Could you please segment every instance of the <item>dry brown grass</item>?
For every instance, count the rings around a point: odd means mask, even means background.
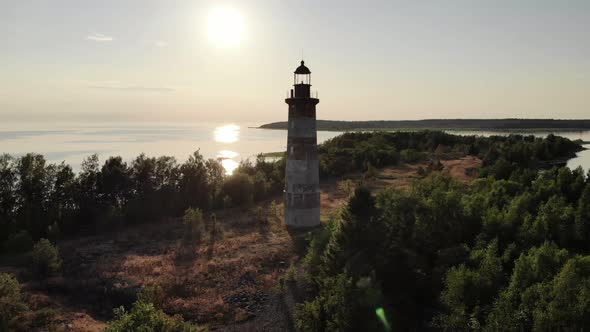
[[[378,174],[376,178],[362,181],[364,182],[362,183],[374,191],[378,191],[388,187],[403,188],[409,188],[413,181],[420,178],[418,171],[419,168],[428,169],[428,163],[418,163],[414,164],[405,164],[397,166],[386,167],[378,170]],[[449,174],[453,177],[466,184],[474,180],[477,176],[477,169],[481,167],[482,162],[479,158],[472,156],[465,156],[457,159],[441,160],[443,167],[441,171]],[[339,181],[331,181],[322,184],[321,206],[323,214],[327,215],[332,211],[341,207],[346,203],[349,194],[338,188]],[[351,180],[359,184],[362,180],[358,177]]]
[[[120,292],[133,292],[147,285],[160,285],[165,293],[163,309],[170,314],[179,314],[197,323],[212,326],[217,326],[243,320],[243,309],[226,303],[223,299],[238,293],[253,294],[259,292],[269,292],[286,269],[296,258],[288,232],[279,222],[281,218],[266,215],[262,217],[251,209],[234,209],[217,213],[217,229],[214,237],[205,234],[199,246],[184,246],[180,240],[183,230],[180,221],[146,225],[126,230],[115,235],[106,235],[64,242],[61,246],[66,266],[66,279],[88,280],[92,284],[97,284],[95,279],[111,281],[113,290]],[[82,264],[85,269],[77,269]]]
[[[446,171],[453,177],[466,184],[467,184],[474,180],[477,176],[477,172],[482,164],[482,160],[476,157],[472,156],[466,156],[459,159],[449,160],[445,160],[441,161],[444,167],[444,171]]]

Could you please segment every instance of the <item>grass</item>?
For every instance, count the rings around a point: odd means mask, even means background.
[[[121,278],[131,285],[159,284],[166,294],[163,307],[166,312],[188,315],[190,319],[215,325],[231,322],[240,313],[223,301],[225,296],[230,296],[238,291],[249,293],[267,290],[272,287],[286,268],[279,262],[289,262],[293,254],[289,247],[289,235],[285,232],[268,230],[273,225],[266,225],[259,222],[259,216],[254,216],[255,212],[244,210],[240,212],[236,211],[232,214],[218,214],[218,223],[224,225],[223,236],[213,242],[203,243],[187,252],[173,241],[163,241],[158,244],[157,250],[149,255],[121,252],[118,263],[112,262],[102,265],[100,271],[101,275]],[[154,239],[151,234],[145,234],[148,241]],[[138,247],[131,251],[136,252]]]

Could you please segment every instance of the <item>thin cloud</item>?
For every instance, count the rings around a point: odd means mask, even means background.
[[[87,40],[90,40],[100,42],[109,42],[113,41],[113,37],[104,35],[104,34],[95,33],[87,36]]]
[[[118,86],[98,85],[92,85],[87,88],[102,90],[118,91],[141,92],[172,92],[177,90],[170,87],[157,87],[135,86]]]
[[[159,40],[155,40],[154,43],[155,46],[158,47],[164,47],[168,45],[168,43],[164,41]]]

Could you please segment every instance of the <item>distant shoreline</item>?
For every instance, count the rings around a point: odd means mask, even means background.
[[[543,119],[432,119],[428,120],[366,121],[346,121],[324,120],[317,120],[317,131],[373,131],[402,130],[406,131],[423,130],[451,130],[474,131],[504,131],[508,132],[521,131],[548,131],[590,131],[590,120],[565,120]],[[287,129],[287,121],[264,124],[256,128],[263,129],[283,130]]]

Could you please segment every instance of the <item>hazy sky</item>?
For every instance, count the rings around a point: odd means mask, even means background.
[[[319,92],[318,118],[351,120],[382,119],[536,117],[567,118],[590,118],[590,1],[545,0],[477,1],[412,1],[276,0],[206,1],[140,0],[60,1],[1,0],[0,6],[0,121],[130,121],[234,121],[265,122],[287,120],[287,107],[283,100],[292,82],[292,72],[303,55],[312,72],[313,89]],[[218,8],[229,8],[243,19],[243,37],[238,45],[225,47],[209,37],[208,19]]]

